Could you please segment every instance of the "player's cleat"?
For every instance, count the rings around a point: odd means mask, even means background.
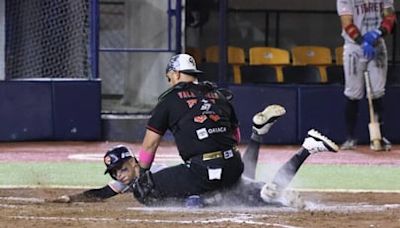
[[[186,197],[185,203],[185,207],[190,208],[202,208],[204,205],[202,197],[201,197],[198,195],[192,195],[187,198]]]
[[[268,183],[270,184],[265,184],[262,188],[260,192],[260,196],[264,202],[265,202],[271,205],[278,206],[283,206],[292,207],[296,208],[303,209],[305,208],[305,204],[303,200],[298,193],[290,190],[281,189],[274,183]]]
[[[348,139],[341,145],[340,149],[343,150],[355,150],[357,146],[357,141],[354,139]]]
[[[273,203],[279,199],[281,195],[282,191],[279,189],[277,184],[273,183],[266,183],[262,188],[260,192],[260,197],[267,203]]]
[[[391,143],[387,138],[383,137],[382,138],[380,143],[380,147],[378,148],[376,148],[374,144],[371,141],[370,147],[372,150],[377,151],[390,151],[391,149]]]
[[[308,136],[304,141],[302,146],[306,149],[311,153],[326,152],[324,151],[332,152],[336,152],[340,149],[339,148],[334,142],[319,132],[313,129],[312,129],[308,131]]]
[[[387,138],[383,137],[382,138],[382,145],[385,151],[390,151],[392,146],[391,143]]]
[[[270,105],[266,107],[263,111],[258,113],[253,116],[253,128],[252,126],[253,132],[254,132],[260,135],[266,134],[277,119],[285,114],[286,112],[285,108],[279,105],[274,104],[276,105]]]

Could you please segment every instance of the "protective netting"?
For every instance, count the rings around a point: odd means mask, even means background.
[[[87,78],[91,76],[90,69],[90,4],[90,0],[6,0],[6,75],[8,79],[23,78]]]

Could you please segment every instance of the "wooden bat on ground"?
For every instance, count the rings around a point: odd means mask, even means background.
[[[380,125],[376,118],[375,119],[375,114],[373,106],[372,98],[372,94],[370,81],[368,69],[364,71],[365,83],[367,95],[368,102],[369,106],[369,110],[370,122],[368,126],[369,130],[371,145],[371,149],[376,150],[374,151],[379,151],[383,150],[382,143],[381,145],[382,138],[380,129]]]

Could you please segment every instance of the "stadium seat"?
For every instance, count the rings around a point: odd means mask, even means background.
[[[329,48],[320,46],[298,46],[293,48],[292,49],[292,60],[293,60],[292,64],[295,66],[301,66],[310,65],[317,66],[320,72],[321,80],[322,84],[323,83],[327,82],[327,76],[326,67],[332,64],[332,58],[331,51]]]
[[[240,66],[245,64],[245,58],[244,49],[239,47],[228,46],[227,60],[228,64],[232,66],[233,70],[233,82],[237,84],[241,84],[241,77]],[[206,48],[205,53],[205,58],[206,62],[214,63],[218,63],[219,61],[219,47],[217,46],[211,46]]]
[[[396,65],[390,65],[388,66],[387,79],[387,85],[391,85],[400,86],[400,65],[398,64],[394,64]]]
[[[335,50],[335,55],[336,65],[343,65],[343,46],[338,46],[340,47],[336,47]]]
[[[219,64],[214,62],[204,62],[198,65],[198,69],[203,71],[205,73],[199,77],[198,78],[199,81],[205,81],[218,82],[219,80]],[[232,78],[233,72],[233,67],[232,65],[228,65],[226,78],[227,82],[233,83],[233,76]]]
[[[276,69],[272,66],[264,65],[244,65],[240,67],[242,79],[242,84],[247,83],[276,83],[278,82],[277,77],[277,73]]]
[[[200,49],[201,48],[190,47],[186,47],[185,49],[185,53],[190,55],[194,57],[195,60],[197,65],[202,63],[203,62],[203,58],[202,53]]]
[[[282,67],[290,64],[290,60],[289,53],[287,50],[277,48],[269,47],[253,47],[249,49],[249,64],[252,66],[262,66],[262,65],[275,67],[276,82],[283,82],[283,74]],[[255,73],[259,70],[264,71],[269,67],[255,67],[252,71]]]
[[[320,72],[318,66],[307,65],[305,66],[289,66],[283,67],[283,71],[284,83],[291,84],[317,84],[321,83],[320,76]]]
[[[344,84],[344,70],[342,65],[333,65],[327,67],[327,74],[328,78],[327,83],[332,84]]]

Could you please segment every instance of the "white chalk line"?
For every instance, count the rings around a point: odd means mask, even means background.
[[[44,199],[31,197],[14,197],[10,196],[8,197],[0,197],[0,200],[11,201],[25,202],[36,203],[44,203],[45,201]]]
[[[119,219],[114,218],[98,217],[84,217],[80,218],[76,217],[60,217],[56,216],[52,217],[40,216],[10,216],[8,217],[14,219],[37,220],[74,221],[79,221],[108,222],[113,221],[131,223],[140,223],[161,224],[165,223],[172,224],[203,224],[226,223],[235,223],[251,225],[258,225],[279,227],[286,228],[298,228],[300,227],[281,224],[273,223],[268,223],[253,221],[248,219],[255,216],[241,216],[230,218],[208,219],[209,218],[204,219],[194,220],[170,220],[156,219],[152,220],[148,219],[125,219],[117,218]]]
[[[263,212],[289,212],[298,211],[298,209],[290,207],[277,207],[273,206],[255,207],[247,207],[227,208],[222,206],[220,207],[198,208],[185,208],[184,212],[181,207],[128,207],[127,210],[135,211],[148,212],[166,212],[177,213],[175,212],[194,214],[194,213],[215,212],[219,214],[227,214],[247,212],[253,212],[258,213]],[[306,206],[305,210],[314,211],[327,211],[338,212],[343,211],[366,212],[372,212],[383,211],[389,209],[400,209],[400,204],[369,204],[365,202],[357,203],[327,205],[320,203],[316,203],[309,201],[305,201]],[[6,201],[10,201],[32,203],[44,203],[47,201],[45,199],[32,197],[20,197],[8,196],[6,197],[0,197],[0,200]],[[0,204],[0,207],[13,207],[12,204]],[[272,217],[267,215],[262,215],[265,217]]]
[[[5,204],[0,204],[0,208],[21,208],[26,206],[23,205],[19,205]]]
[[[91,186],[87,185],[83,186],[77,185],[70,185],[72,186],[66,185],[46,185],[40,184],[42,185],[0,185],[0,189],[13,189],[17,188],[22,189],[89,189],[99,187],[101,187],[96,185]]]

